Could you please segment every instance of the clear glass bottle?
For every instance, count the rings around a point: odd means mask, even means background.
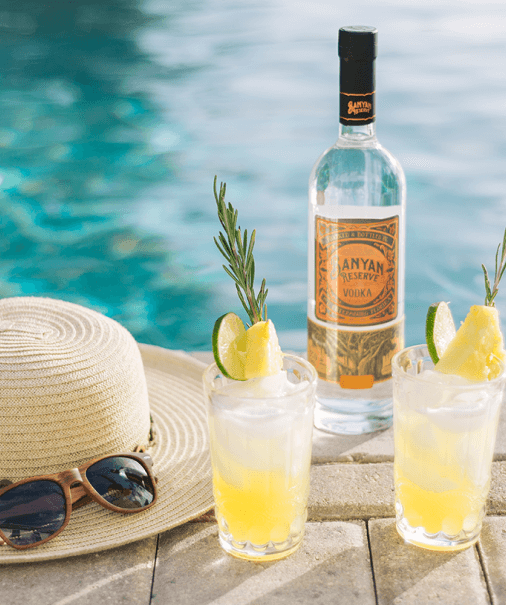
[[[309,183],[308,310],[308,359],[316,368],[319,375],[315,416],[315,427],[329,432],[343,434],[363,434],[386,428],[392,424],[392,398],[391,359],[404,345],[405,181],[403,171],[397,160],[379,144],[375,132],[375,74],[374,63],[377,53],[377,30],[371,27],[354,26],[341,28],[339,34],[340,78],[340,131],[338,141],[322,154],[313,167]]]

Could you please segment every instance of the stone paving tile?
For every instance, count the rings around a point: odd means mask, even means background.
[[[503,461],[499,462],[495,462],[492,464],[491,487],[487,503],[487,511],[489,515],[500,514],[506,514],[506,462]]]
[[[373,517],[391,517],[395,515],[394,502],[393,465],[389,463],[377,464],[334,464],[311,467],[310,493],[308,506],[310,520],[355,519],[365,519]]]
[[[366,519],[377,517],[395,517],[394,500],[393,463],[363,464],[336,464],[311,466],[311,485],[308,507],[310,520],[317,521],[327,520]],[[493,462],[491,487],[487,505],[488,515],[506,514],[506,462]]]
[[[376,605],[365,524],[359,521],[347,522],[307,523],[305,539],[298,551],[286,559],[274,562],[256,563],[236,559],[224,553],[219,546],[217,535],[218,529],[215,524],[188,524],[160,535],[157,565],[154,579],[152,604],[176,603],[180,605],[247,605],[284,605],[309,602],[319,605]]]
[[[394,451],[393,428],[372,434],[354,436],[334,435],[315,429],[313,433],[313,441],[312,464],[320,464],[334,462],[350,462],[363,463],[392,462],[394,457]]]
[[[477,551],[474,547],[455,553],[448,553],[429,551],[405,543],[396,532],[394,519],[369,520],[369,531],[373,568],[379,605],[488,605],[490,601],[485,579],[482,572]]]
[[[506,460],[506,400],[506,394],[502,404],[500,419],[498,426],[497,437],[495,447],[495,460]]]
[[[501,605],[506,603],[506,517],[492,517],[488,516],[484,522],[480,539],[478,543],[478,547],[482,560],[492,598],[493,605]]]
[[[35,563],[10,564],[0,566],[0,605],[89,605],[90,603],[114,605],[149,605],[153,571],[156,553],[157,538],[153,537],[118,548],[104,551],[98,553]]]

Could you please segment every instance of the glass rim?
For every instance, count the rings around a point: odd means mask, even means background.
[[[309,388],[316,388],[318,377],[317,371],[309,361],[301,356],[289,353],[282,353],[283,358],[300,364],[304,366],[306,370],[310,372],[311,376],[311,380],[306,381],[304,388],[297,389],[295,392],[280,396],[271,396],[273,397],[264,396],[260,397],[247,395],[241,396],[224,393],[220,393],[220,397],[245,400],[257,400],[274,401],[287,398],[299,396]],[[206,367],[203,373],[203,380],[205,387],[209,390],[209,394],[214,394],[221,390],[211,386],[216,374],[220,374],[227,380],[232,381],[233,379],[226,378],[214,360],[211,364]],[[236,382],[248,382],[246,381],[233,381]]]
[[[422,343],[405,348],[395,354],[392,358],[391,364],[392,368],[392,375],[396,374],[398,376],[416,383],[422,383],[439,384],[418,375],[411,375],[402,369],[398,362],[401,355],[413,350],[422,349],[426,349],[427,353],[426,357],[431,359],[428,350],[427,344]],[[471,390],[482,389],[485,387],[495,386],[506,380],[506,363],[497,357],[496,358],[498,363],[502,368],[501,374],[491,380],[485,380],[478,382],[471,382],[464,384],[439,383],[441,387],[457,388],[464,390]]]

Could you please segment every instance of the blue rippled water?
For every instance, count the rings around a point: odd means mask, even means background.
[[[221,259],[212,240],[218,229],[212,190],[213,175],[227,182],[228,198],[239,210],[241,226],[257,230],[257,275],[267,277],[269,316],[275,321],[283,348],[305,349],[307,180],[314,160],[337,139],[338,64],[335,36],[340,25],[369,24],[379,28],[380,54],[377,63],[377,128],[380,141],[398,157],[405,169],[408,187],[407,272],[407,345],[422,341],[427,306],[436,300],[450,300],[457,321],[462,320],[469,305],[483,300],[481,262],[491,266],[506,223],[506,7],[501,0],[481,2],[477,0],[415,3],[407,0],[343,1],[239,0],[82,0],[78,3],[1,0],[0,11],[0,295],[50,295],[89,306],[121,322],[141,341],[172,348],[209,349],[214,318],[228,310],[240,311],[233,285],[221,268]],[[504,293],[498,297],[498,308],[506,306]]]

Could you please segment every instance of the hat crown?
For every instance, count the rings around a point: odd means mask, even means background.
[[[140,445],[147,445],[150,428],[150,417],[147,386],[139,348],[131,334],[117,322],[85,307],[60,300],[35,297],[17,297],[0,300],[0,479],[20,480],[27,477],[53,473],[76,467],[93,458],[112,453],[131,450]]]

